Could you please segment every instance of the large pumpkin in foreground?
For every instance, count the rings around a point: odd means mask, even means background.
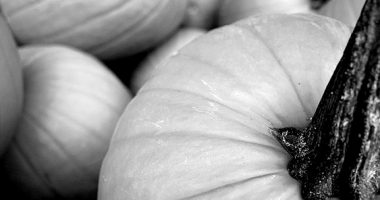
[[[1,155],[8,144],[14,131],[20,113],[22,108],[22,83],[21,68],[18,54],[15,45],[14,40],[12,36],[8,26],[2,17],[0,15],[0,153]]]
[[[25,91],[25,101],[24,108],[17,131],[8,151],[4,155],[4,160],[1,166],[5,168],[1,177],[7,177],[14,190],[19,191],[15,196],[23,193],[23,198],[34,199],[93,199],[97,193],[98,177],[102,160],[108,148],[109,142],[117,121],[130,98],[127,90],[117,78],[109,70],[93,57],[73,49],[61,46],[28,46],[20,50],[21,59],[24,65]]]
[[[23,44],[36,43],[58,43],[73,46],[90,52],[104,58],[111,58],[123,55],[130,55],[154,46],[164,39],[175,30],[184,18],[187,2],[182,0],[136,0],[132,1],[118,0],[41,0],[37,1],[33,0],[10,0],[8,1],[0,1],[0,6],[18,41]]]
[[[155,76],[148,80],[128,106],[119,122],[101,169],[99,199],[104,200],[132,199],[136,200],[207,199],[218,199],[297,200],[301,199],[298,183],[288,175],[286,167],[290,157],[269,132],[271,127],[304,127],[313,115],[325,87],[342,53],[349,35],[349,29],[342,23],[332,19],[314,15],[273,15],[250,18],[235,24],[218,29],[198,38],[182,49],[164,65],[160,66]]]

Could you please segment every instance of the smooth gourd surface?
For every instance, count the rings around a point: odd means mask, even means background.
[[[164,65],[160,65],[155,76],[146,83],[126,109],[120,120],[102,167],[100,179],[99,200],[142,199],[221,199],[294,200],[301,199],[298,183],[287,174],[286,166],[290,157],[269,132],[270,128],[291,126],[302,127],[307,125],[315,110],[327,83],[342,53],[350,33],[349,29],[341,22],[315,15],[300,14],[296,15],[271,15],[248,18],[235,24],[220,28],[200,37],[182,49]]]
[[[319,14],[327,16],[341,21],[353,27],[354,27],[358,19],[363,6],[365,2],[365,0],[329,0],[321,9],[317,11]]]
[[[310,0],[221,0],[218,17],[218,21],[219,25],[223,25],[230,24],[237,21],[248,17],[254,15],[268,14],[283,13],[305,13],[310,12]]]

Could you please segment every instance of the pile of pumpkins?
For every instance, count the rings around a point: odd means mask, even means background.
[[[274,127],[303,127],[307,125],[315,110],[327,83],[342,53],[365,0],[331,0],[319,10],[312,10],[309,0],[115,0],[98,1],[2,0],[0,4],[2,13],[0,20],[0,178],[2,191],[15,199],[92,199],[107,200],[130,199],[138,200],[201,199],[300,199],[299,183],[289,176],[285,168],[290,156],[267,130]]]

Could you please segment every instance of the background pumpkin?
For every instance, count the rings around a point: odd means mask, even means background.
[[[7,177],[16,192],[13,196],[23,193],[23,198],[32,199],[83,199],[96,197],[98,178],[101,162],[105,154],[116,123],[123,110],[130,98],[128,92],[116,77],[101,64],[92,57],[76,50],[61,46],[29,46],[19,50],[24,66],[25,88],[25,105],[16,135],[4,157],[2,165],[5,169],[2,178]]]
[[[185,17],[183,24],[187,27],[196,27],[204,29],[209,29],[216,25],[216,15],[217,11],[219,8],[221,0],[188,0],[188,4]]]
[[[271,127],[304,127],[314,112],[324,89],[342,53],[351,31],[339,21],[315,15],[297,15],[265,15],[246,19],[235,24],[211,31],[180,50],[178,54],[167,61],[165,65],[159,65],[156,75],[147,82],[128,106],[119,122],[101,170],[99,199],[166,199],[285,199],[294,200],[301,199],[297,182],[288,175],[286,168],[289,157],[287,153],[268,132]]]
[[[172,56],[178,53],[178,50],[193,40],[201,35],[206,33],[206,31],[201,29],[193,28],[182,28],[173,36],[171,38],[148,55],[137,68],[132,77],[131,86],[131,90],[135,93],[141,88],[143,84],[155,74],[155,69],[158,67],[156,66],[164,63]]]
[[[229,24],[252,15],[264,14],[283,13],[306,13],[311,11],[310,6],[310,0],[221,0],[219,12],[218,17],[218,21],[219,25],[224,25]]]
[[[21,68],[18,54],[15,45],[14,40],[4,19],[0,15],[0,154],[3,153],[10,140],[13,133],[19,116],[21,112],[22,106],[22,83]]]
[[[329,0],[321,9],[317,11],[320,14],[337,19],[353,27],[354,27],[359,16],[362,8],[365,2],[365,0]]]
[[[117,57],[123,55],[130,55],[156,45],[174,31],[182,21],[186,10],[187,1],[167,0],[136,0],[132,1],[118,0],[95,1],[91,0],[61,1],[41,0],[42,1],[28,0],[14,0],[10,1],[0,1],[0,6],[18,41],[23,44],[38,43],[58,43],[73,46],[90,52],[103,58]]]

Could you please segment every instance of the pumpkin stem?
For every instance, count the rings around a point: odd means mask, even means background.
[[[332,197],[337,197],[341,199],[360,200],[373,200],[380,186],[380,48],[380,0],[367,0],[341,59],[331,79],[328,84],[311,122],[307,128],[303,130],[288,128],[274,129],[273,133],[281,144],[293,157],[287,166],[290,175],[301,182],[301,189],[302,197],[306,200],[322,200]]]

